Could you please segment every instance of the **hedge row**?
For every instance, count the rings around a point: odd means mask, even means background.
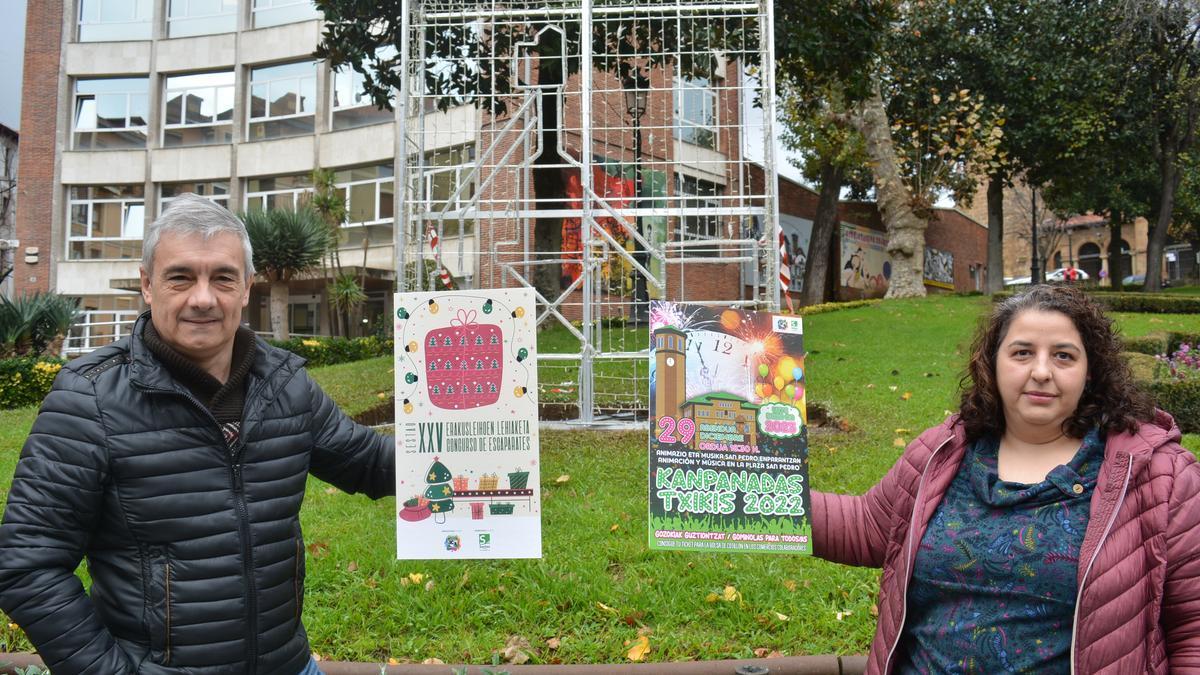
[[[317,367],[355,361],[393,354],[393,342],[390,338],[382,340],[373,336],[349,339],[345,338],[313,337],[309,338],[296,337],[285,341],[267,340],[270,344],[290,351],[306,359],[308,367]]]
[[[801,316],[809,316],[837,311],[862,307],[872,306],[880,304],[881,300],[877,299],[868,299],[864,300],[859,300],[840,302],[829,302],[799,307],[795,313]]]
[[[1173,379],[1160,379],[1149,383],[1148,390],[1153,397],[1157,406],[1171,414],[1184,433],[1200,433],[1200,379],[1177,380]]]
[[[1200,314],[1200,296],[1172,295],[1122,292],[1101,292],[1089,291],[1089,293],[1098,304],[1110,311],[1146,313]],[[993,294],[993,301],[999,302],[1013,296],[1012,292],[1005,291]]]
[[[1172,332],[1156,332],[1142,337],[1128,338],[1123,338],[1125,351],[1155,356],[1157,355],[1172,354],[1177,351],[1180,345],[1186,343],[1193,347],[1200,345],[1200,333]]]
[[[61,359],[49,357],[20,357],[16,358],[0,359],[0,409],[9,409],[39,405],[49,392],[56,376],[65,362]]]

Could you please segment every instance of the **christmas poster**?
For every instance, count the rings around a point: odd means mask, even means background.
[[[541,551],[536,347],[534,297],[532,289],[497,289],[396,294],[395,298],[397,558],[402,559],[539,558]]]
[[[656,302],[651,304],[651,431],[649,447],[650,548],[669,550],[708,550],[810,554],[811,548],[803,330],[802,318],[726,308]]]

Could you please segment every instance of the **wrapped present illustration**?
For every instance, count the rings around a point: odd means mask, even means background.
[[[529,471],[517,470],[508,474],[510,489],[518,490],[519,489],[526,489],[528,483]]]
[[[430,402],[439,408],[463,410],[492,405],[499,399],[504,369],[503,338],[500,326],[493,324],[479,324],[476,310],[459,310],[448,326],[428,331],[424,339],[426,363],[426,384]]]
[[[495,503],[489,504],[489,513],[492,515],[513,515],[515,504],[513,503],[503,502],[505,503]]]
[[[488,491],[497,490],[499,479],[497,474],[485,474],[480,477],[478,490],[483,491]]]
[[[469,489],[469,479],[465,476],[460,475],[454,477],[452,483],[453,489],[456,493],[465,491]]]
[[[474,520],[482,520],[484,517],[484,510],[485,502],[470,502],[471,514],[471,518]]]

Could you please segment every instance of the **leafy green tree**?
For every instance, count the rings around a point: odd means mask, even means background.
[[[303,207],[297,210],[277,209],[248,211],[239,215],[245,224],[253,250],[253,263],[258,272],[264,276],[270,285],[270,297],[269,306],[271,327],[274,340],[286,340],[289,336],[287,312],[290,280],[318,266],[330,245],[329,230],[324,220],[311,208]]]

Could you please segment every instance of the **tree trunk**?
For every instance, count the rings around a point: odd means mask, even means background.
[[[1148,234],[1145,283],[1144,290],[1150,292],[1161,291],[1163,274],[1162,261],[1168,227],[1172,218],[1176,192],[1180,176],[1178,168],[1177,145],[1175,139],[1171,138],[1164,143],[1163,154],[1160,163],[1160,197],[1155,220],[1150,226]]]
[[[844,169],[828,161],[822,161],[820,175],[821,184],[818,204],[809,243],[802,289],[801,304],[806,305],[818,304],[827,300],[826,293],[826,279],[829,274],[830,252],[838,238],[838,202],[844,179]]]
[[[270,288],[269,310],[271,327],[274,340],[287,340],[289,336],[287,318],[287,311],[289,291],[287,282],[283,280],[272,280]]]
[[[856,125],[866,141],[866,148],[875,180],[878,205],[888,233],[888,251],[892,269],[886,298],[924,297],[926,293],[923,282],[923,271],[925,236],[928,221],[918,216],[912,208],[912,197],[900,174],[886,110],[877,81],[868,99],[864,101],[860,115],[856,116]]]
[[[1120,244],[1122,232],[1122,219],[1114,214],[1110,219],[1109,230],[1108,275],[1111,288],[1117,291],[1123,290],[1123,278],[1132,271],[1124,269],[1122,262],[1123,255]]]
[[[986,283],[986,293],[993,294],[1004,290],[1003,231],[1004,227],[1003,194],[1005,180],[997,174],[989,177],[987,192],[987,223],[988,231]]]

